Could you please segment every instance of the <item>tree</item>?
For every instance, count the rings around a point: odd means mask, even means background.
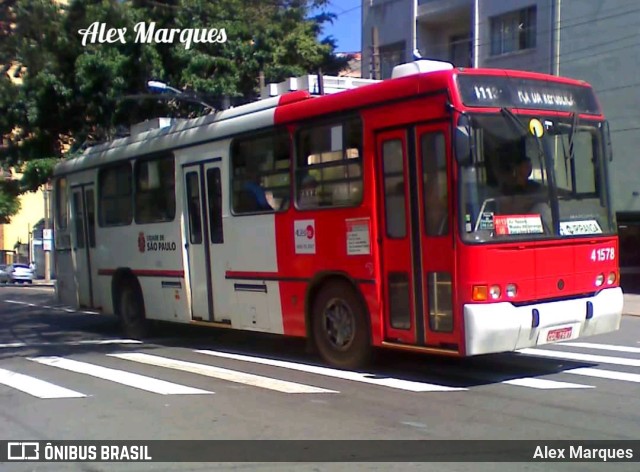
[[[129,98],[145,91],[147,81],[151,79],[163,80],[180,89],[192,91],[215,103],[225,96],[240,101],[254,100],[259,90],[261,76],[266,83],[281,81],[287,77],[339,68],[342,64],[332,55],[335,45],[330,38],[321,42],[316,39],[323,23],[333,18],[326,10],[328,0],[136,0],[125,2],[114,0],[73,0],[63,7],[53,0],[11,0],[0,5],[0,60],[6,64],[17,62],[22,65],[22,83],[13,83],[4,73],[0,80],[0,160],[4,167],[17,166],[25,172],[18,192],[34,190],[50,178],[53,164],[59,159],[82,150],[86,145],[114,138],[133,123],[159,116],[191,117],[204,111],[196,105],[158,99],[136,100]],[[113,28],[127,28],[126,41],[107,44],[83,44],[79,31],[89,28],[95,22],[104,23]],[[217,29],[226,36],[226,41],[204,43],[193,40],[188,49],[181,36],[162,42],[170,28],[185,29]],[[11,201],[16,191],[4,191],[0,184],[0,217],[10,217],[17,207],[1,203]],[[141,23],[160,32],[149,42],[138,41],[136,26]],[[319,9],[322,13],[313,17],[308,14]],[[11,22],[15,23],[15,28],[5,26]]]

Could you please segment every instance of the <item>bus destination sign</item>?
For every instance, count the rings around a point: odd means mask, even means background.
[[[461,75],[456,78],[463,103],[467,106],[486,107],[511,107],[529,109],[537,109],[567,111],[582,113],[601,113],[592,89],[584,86],[577,86],[540,80],[509,77],[470,75]]]

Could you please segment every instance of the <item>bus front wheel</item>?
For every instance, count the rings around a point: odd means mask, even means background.
[[[367,312],[354,289],[349,285],[343,282],[330,282],[322,288],[314,300],[312,313],[313,333],[315,344],[322,358],[328,363],[337,367],[350,369],[362,367],[370,360],[371,350],[369,331],[366,316]]]
[[[145,317],[144,306],[140,292],[134,286],[126,285],[121,287],[119,310],[120,320],[123,332],[126,336],[135,339],[141,339],[147,335],[147,325]]]

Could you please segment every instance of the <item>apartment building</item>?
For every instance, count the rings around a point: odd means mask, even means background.
[[[595,88],[610,124],[614,157],[610,179],[621,239],[621,263],[623,270],[640,272],[640,159],[637,152],[640,146],[640,47],[638,28],[640,21],[640,2],[626,0],[362,0],[362,78],[389,78],[394,65],[412,60],[414,49],[418,49],[422,57],[448,61],[459,67],[509,68],[548,73],[586,80]],[[373,60],[373,46],[377,46],[379,61]]]

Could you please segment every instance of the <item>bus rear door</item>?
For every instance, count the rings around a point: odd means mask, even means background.
[[[188,266],[191,296],[192,320],[215,322],[213,284],[220,286],[224,280],[217,280],[217,274],[223,274],[224,270],[213,271],[213,264],[220,264],[221,260],[216,254],[216,249],[221,247],[224,241],[223,232],[222,203],[221,159],[214,159],[206,161],[183,166],[185,190],[186,214],[186,245],[188,257]]]
[[[93,307],[94,303],[92,257],[96,247],[95,226],[95,193],[93,184],[84,184],[72,187],[71,212],[73,228],[72,238],[75,278],[77,282],[78,306],[83,307]]]

